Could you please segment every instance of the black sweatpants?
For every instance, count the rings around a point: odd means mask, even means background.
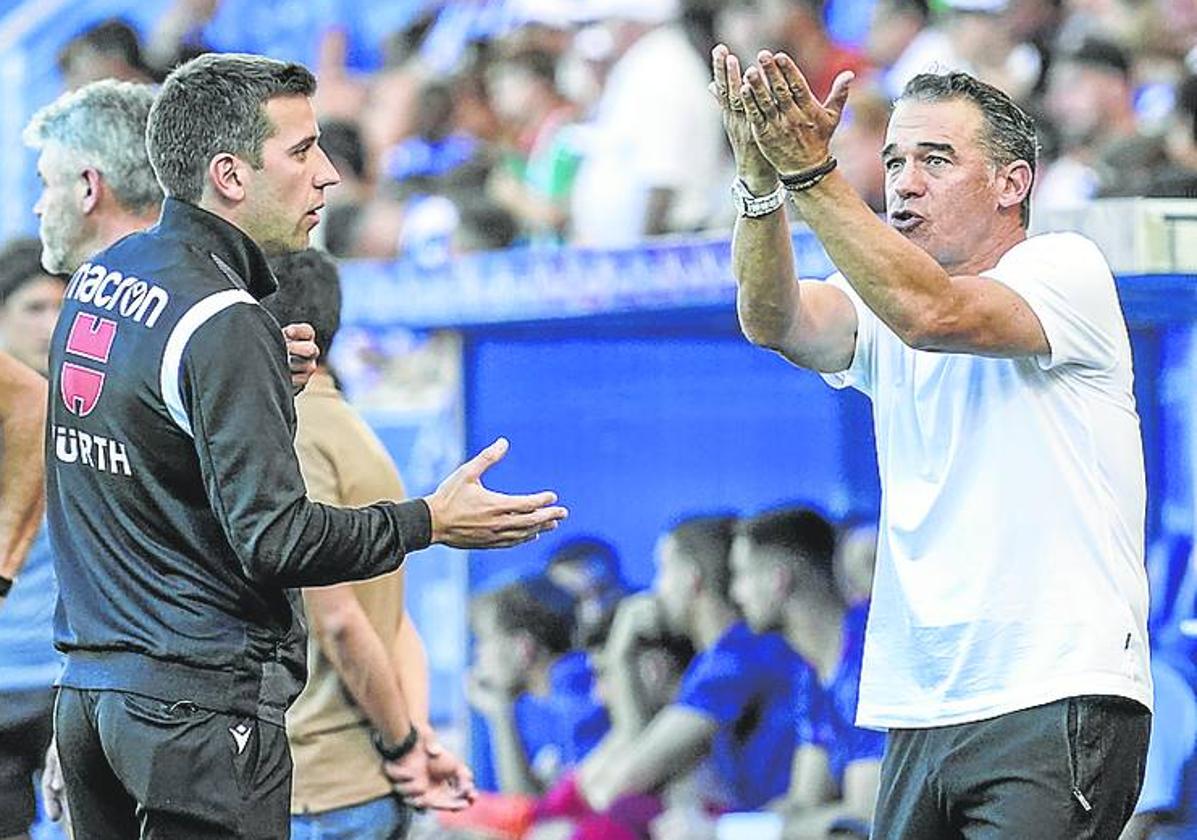
[[[61,688],[55,712],[55,731],[75,840],[224,840],[233,838],[276,840],[288,838],[292,765],[284,727],[198,708],[184,700],[171,703],[122,692]]]
[[[1068,699],[974,723],[927,729],[891,730],[882,766],[879,796],[872,837],[884,840],[1115,840],[1132,814],[1143,780],[1151,714],[1141,705],[1125,698],[1089,696]]]

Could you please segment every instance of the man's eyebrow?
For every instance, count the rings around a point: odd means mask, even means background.
[[[312,134],[304,138],[288,149],[289,154],[301,151],[311,146],[318,141],[318,134]]]
[[[941,143],[925,141],[916,144],[917,148],[923,151],[934,151],[947,153],[952,155],[956,155],[956,149],[949,143]],[[897,144],[891,143],[885,146],[881,151],[880,155],[882,159],[888,158],[895,154],[897,150]]]

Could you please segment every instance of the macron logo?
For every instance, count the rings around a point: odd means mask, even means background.
[[[252,732],[251,727],[245,723],[241,722],[230,728],[229,731],[233,738],[236,744],[236,752],[239,756],[243,752],[247,745]]]

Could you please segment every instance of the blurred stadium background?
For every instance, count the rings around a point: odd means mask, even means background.
[[[1149,482],[1148,532],[1154,631],[1177,636],[1193,620],[1197,579],[1192,560],[1197,444],[1197,0],[687,0],[388,0],[0,0],[0,241],[36,232],[34,155],[20,141],[31,113],[64,91],[100,77],[158,81],[176,62],[205,50],[252,52],[303,62],[317,72],[324,145],[343,176],[318,229],[321,245],[342,260],[346,320],[334,363],[350,395],[385,440],[413,493],[423,493],[460,458],[502,433],[513,449],[490,481],[504,488],[554,487],[573,512],[560,536],[495,556],[421,555],[408,564],[412,611],[429,647],[435,723],[464,730],[468,716],[461,685],[468,658],[467,605],[470,594],[541,568],[556,541],[581,534],[599,535],[617,548],[625,578],[637,588],[651,581],[655,537],[682,513],[711,510],[755,511],[785,501],[813,502],[835,517],[870,517],[879,501],[869,406],[856,394],[841,395],[746,343],[736,329],[728,251],[731,163],[706,88],[709,49],[720,40],[747,58],[763,47],[789,49],[822,93],[841,68],[859,74],[835,148],[843,169],[878,211],[884,201],[878,156],[889,103],[908,77],[928,67],[968,70],[1008,91],[1040,120],[1043,150],[1034,202],[1034,229],[1078,229],[1097,239],[1115,266],[1132,335]],[[803,275],[823,276],[832,270],[817,242],[798,227],[793,232]]]

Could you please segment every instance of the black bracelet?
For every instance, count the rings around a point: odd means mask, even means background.
[[[825,162],[815,167],[789,175],[780,175],[780,181],[787,191],[796,192],[808,189],[816,185],[837,167],[838,161],[833,157],[829,157]]]
[[[6,597],[12,587],[14,582],[12,579],[0,575],[0,597]]]
[[[400,743],[393,745],[387,744],[382,735],[376,731],[372,733],[372,739],[375,749],[385,761],[397,761],[405,757],[415,749],[419,741],[419,732],[416,727],[412,726],[407,736]]]

